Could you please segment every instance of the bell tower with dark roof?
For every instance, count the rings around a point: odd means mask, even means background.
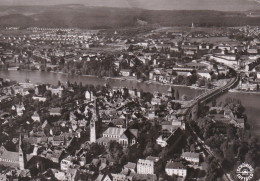
[[[96,142],[96,123],[98,119],[97,118],[97,103],[95,98],[94,102],[94,106],[92,116],[90,123],[90,143],[92,143]]]
[[[24,170],[25,168],[26,160],[25,156],[26,156],[23,150],[22,145],[23,147],[22,142],[22,135],[20,135],[19,142],[19,168],[20,170]]]

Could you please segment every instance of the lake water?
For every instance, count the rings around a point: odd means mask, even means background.
[[[250,123],[251,129],[251,133],[258,137],[259,140],[260,138],[260,94],[242,93],[235,93],[231,92],[226,94],[225,94],[218,98],[217,102],[221,101],[224,102],[227,97],[236,98],[236,99],[240,99],[242,104],[245,108],[246,109],[245,112],[247,115],[249,125]]]
[[[153,93],[153,92],[157,91],[161,93],[167,93],[168,88],[169,90],[169,85],[153,84],[154,83],[149,84],[145,82],[139,82],[135,80],[126,80],[122,81],[118,79],[105,79],[92,76],[69,75],[49,72],[33,71],[0,71],[0,77],[6,79],[14,80],[18,82],[25,82],[26,79],[28,79],[33,83],[45,83],[50,84],[57,85],[58,81],[64,83],[68,81],[72,83],[76,82],[79,83],[81,82],[84,85],[88,84],[97,85],[105,85],[103,84],[108,83],[113,87],[120,87],[135,88],[139,90],[143,90],[145,92],[149,92]],[[206,91],[204,90],[198,89],[194,89],[184,86],[175,86],[174,89],[178,91],[181,97],[184,93],[187,97],[189,101],[190,100],[204,92]]]

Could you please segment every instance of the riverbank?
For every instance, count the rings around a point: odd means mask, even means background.
[[[202,90],[209,90],[209,89],[201,87],[193,86],[180,85],[176,84],[165,83],[161,83],[156,81],[150,80],[146,81],[143,82],[150,84],[148,83],[150,83],[162,85],[164,85],[176,87],[187,87],[191,89]]]
[[[93,75],[72,75],[67,73],[61,72],[50,71],[50,73],[59,74],[69,76],[80,76],[84,77],[95,78],[107,80],[112,80],[129,81],[135,81],[139,83],[154,84],[160,85],[163,86],[181,87],[185,88],[185,87],[187,88],[199,90],[205,90],[205,91],[209,90],[209,89],[201,87],[194,86],[190,86],[175,84],[166,83],[162,83],[157,81],[151,80],[143,81],[139,80],[134,77],[128,76],[130,77],[100,77]],[[33,71],[31,70],[25,70],[28,71]],[[23,69],[22,71],[24,71]]]
[[[143,82],[132,78],[126,79],[125,77],[107,78],[105,77],[101,78],[96,76],[88,75],[71,75],[60,72],[55,72],[33,71],[22,71],[24,70],[16,71],[9,71],[0,71],[0,77],[6,79],[14,80],[18,82],[24,82],[26,79],[31,81],[33,83],[43,84],[44,83],[48,84],[57,85],[59,80],[62,84],[68,82],[75,83],[73,82],[81,83],[84,85],[95,85],[93,86],[108,84],[112,87],[126,87],[130,89],[134,89],[141,90],[145,92],[155,93],[153,92],[165,93],[167,94],[169,87],[172,86],[174,90],[178,90],[180,97],[183,95],[187,96],[187,100],[191,100],[198,96],[207,91],[206,89],[197,89],[193,87],[189,87],[181,85],[164,84],[157,82]]]
[[[229,90],[230,93],[238,93],[251,94],[260,94],[260,92],[252,91],[248,91],[233,89]]]

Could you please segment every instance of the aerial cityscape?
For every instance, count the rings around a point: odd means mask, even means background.
[[[121,0],[74,1],[68,0],[38,1],[26,0],[16,1],[0,0],[0,180],[67,181],[184,181],[196,180],[203,181],[260,181],[260,175],[260,2],[252,0],[216,1],[184,0],[162,0],[161,4],[153,0]]]

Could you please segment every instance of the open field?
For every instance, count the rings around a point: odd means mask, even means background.
[[[231,42],[235,40],[232,40],[227,37],[210,37],[208,38],[189,38],[187,39],[191,42],[196,42],[201,43],[201,42],[213,44],[220,43]]]

